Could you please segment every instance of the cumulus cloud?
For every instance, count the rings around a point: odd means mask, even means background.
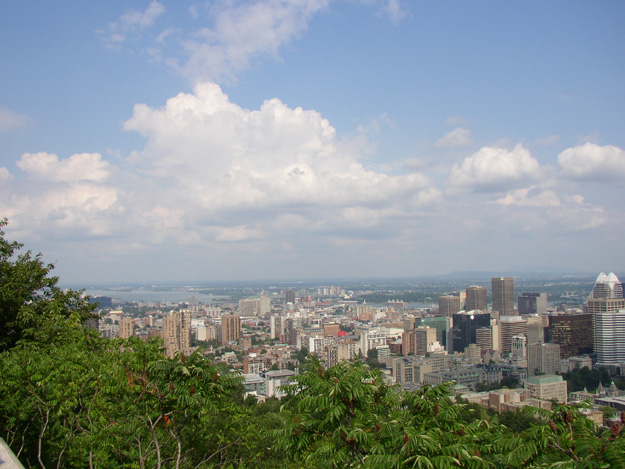
[[[41,152],[39,153],[25,153],[17,163],[18,167],[33,177],[44,180],[69,182],[90,180],[91,181],[101,181],[107,178],[110,174],[109,167],[109,163],[103,160],[100,154],[96,153],[89,153],[75,154],[64,160],[59,160],[58,155]]]
[[[140,35],[140,32],[153,25],[157,18],[165,12],[165,7],[160,3],[154,0],[148,6],[145,11],[139,11],[131,9],[128,10],[120,16],[119,20],[109,24],[107,30],[97,31],[102,37],[103,42],[105,46],[113,48],[118,47],[129,39],[129,35]]]
[[[278,99],[267,100],[258,110],[246,110],[231,102],[217,84],[200,84],[191,95],[183,93],[170,99],[162,109],[153,109],[145,105],[136,105],[134,114],[125,124],[126,130],[136,131],[148,139],[145,149],[132,155],[129,160],[139,172],[183,185],[195,204],[209,210],[274,209],[281,206],[347,206],[351,204],[389,203],[430,186],[430,180],[418,172],[395,176],[368,170],[358,161],[359,155],[350,146],[340,144],[334,128],[318,112],[288,107]]]
[[[471,187],[477,190],[488,191],[496,191],[526,183],[539,177],[540,167],[538,161],[531,156],[530,152],[518,143],[511,152],[502,148],[484,147],[466,159],[460,164],[453,164],[450,176],[450,181],[453,186]]]
[[[565,176],[576,179],[608,182],[612,181],[625,182],[625,151],[618,147],[610,145],[602,146],[592,143],[585,143],[584,145],[567,149],[558,155],[558,162]]]
[[[435,142],[435,146],[438,148],[455,148],[467,146],[473,144],[471,136],[470,131],[465,128],[459,127],[447,133],[440,139]]]
[[[0,107],[0,131],[4,132],[8,132],[14,130],[18,128],[23,127],[32,122],[32,119],[27,116],[18,114],[13,111],[9,109]]]
[[[277,58],[282,45],[299,36],[307,27],[310,20],[315,13],[327,6],[330,0],[299,0],[294,2],[286,0],[271,0],[267,1],[256,1],[237,4],[226,2],[218,4],[209,10],[214,19],[214,25],[196,31],[182,43],[188,59],[180,65],[175,60],[169,63],[194,82],[219,80],[221,78],[233,79],[235,74],[249,67],[251,60],[259,58]]]

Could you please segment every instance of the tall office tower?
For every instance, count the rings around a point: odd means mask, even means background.
[[[288,303],[295,304],[295,291],[291,289],[285,291],[285,302]]]
[[[487,311],[488,307],[487,294],[487,288],[478,286],[473,286],[466,288],[465,310],[469,311],[476,310]]]
[[[225,316],[225,314],[222,318],[222,334],[221,339],[222,345],[231,342],[236,341],[240,338],[241,328],[241,322],[240,317],[232,315]]]
[[[418,327],[410,331],[402,333],[402,352],[405,357],[411,354],[419,356],[425,356],[428,351],[428,345],[436,341],[437,339],[437,330],[429,327]]]
[[[594,339],[595,350],[597,354],[597,365],[601,366],[622,365],[625,361],[625,308],[620,310],[596,314],[594,317],[595,331]]]
[[[539,374],[553,375],[560,372],[560,347],[558,344],[546,343],[541,344],[533,344],[528,346],[528,376],[535,376]]]
[[[131,318],[124,318],[120,320],[119,331],[119,337],[125,339],[134,336],[134,320]]]
[[[533,315],[525,316],[527,320],[527,344],[545,343],[545,322],[546,318],[542,316]]]
[[[449,333],[452,327],[452,317],[434,316],[436,317],[419,318],[414,320],[415,327],[422,326],[426,326],[432,328],[436,330],[436,340],[441,343],[444,347],[447,347]],[[406,324],[404,321],[405,326],[406,328]]]
[[[593,329],[594,349],[597,355],[597,365],[613,365],[625,360],[625,342],[623,338],[625,334],[625,302],[622,285],[614,273],[606,274],[602,272],[597,278],[595,284],[586,304],[586,311],[593,317]]]
[[[447,295],[445,296],[440,296],[438,300],[439,306],[439,314],[443,316],[451,316],[457,312],[461,311],[461,299],[459,295]]]
[[[163,319],[163,337],[167,357],[174,357],[179,352],[185,353],[190,353],[191,343],[191,312],[187,310],[180,310],[182,311],[173,312],[168,316]]]
[[[511,277],[496,277],[491,279],[492,293],[492,310],[499,312],[500,316],[512,316],[516,315],[514,308],[514,279]]]
[[[561,358],[567,358],[584,354],[591,354],[593,351],[593,323],[591,314],[564,314],[556,316],[549,316],[549,332],[550,342],[560,344],[560,350]]]
[[[527,334],[527,319],[519,316],[501,316],[500,321],[501,353],[511,353],[512,339],[514,336]]]
[[[448,352],[463,352],[466,347],[473,343],[477,343],[476,331],[481,328],[490,326],[490,314],[486,312],[478,313],[477,311],[453,313],[452,317],[453,321],[452,336],[451,346],[451,351],[448,347]]]
[[[590,296],[590,298],[597,299],[623,299],[623,288],[622,284],[614,273],[606,274],[602,272],[598,276]]]
[[[542,314],[546,313],[548,301],[547,298],[547,293],[528,292],[523,294],[517,298],[518,313],[523,315],[532,314]]]

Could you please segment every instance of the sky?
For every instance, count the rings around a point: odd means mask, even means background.
[[[478,271],[625,272],[625,4],[621,1],[532,1],[300,0],[124,1],[92,2],[61,0],[54,2],[1,2],[0,7],[0,218],[7,217],[6,238],[18,241],[56,266],[55,272],[64,282],[143,282],[424,276],[464,270]]]

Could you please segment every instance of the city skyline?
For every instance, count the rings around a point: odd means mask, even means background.
[[[619,2],[500,4],[417,3],[399,0],[308,0],[220,1],[183,5],[169,1],[110,2],[99,5],[69,1],[32,7],[18,2],[4,5],[1,10],[0,101],[0,218],[8,217],[7,238],[18,241],[56,265],[55,273],[66,283],[87,282],[316,278],[412,277],[462,271],[623,272],[625,266],[619,252],[625,238],[625,136],[622,131],[625,5]]]

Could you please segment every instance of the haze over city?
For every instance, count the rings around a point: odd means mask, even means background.
[[[404,0],[297,0],[235,1],[218,0],[207,2],[141,1],[100,3],[69,1],[49,3],[5,2],[0,9],[0,218],[8,217],[7,238],[18,240],[56,266],[55,274],[67,282],[152,281],[349,277],[404,277],[441,274],[459,270],[484,271],[623,272],[625,152],[624,113],[625,4],[621,2],[416,2]]]

